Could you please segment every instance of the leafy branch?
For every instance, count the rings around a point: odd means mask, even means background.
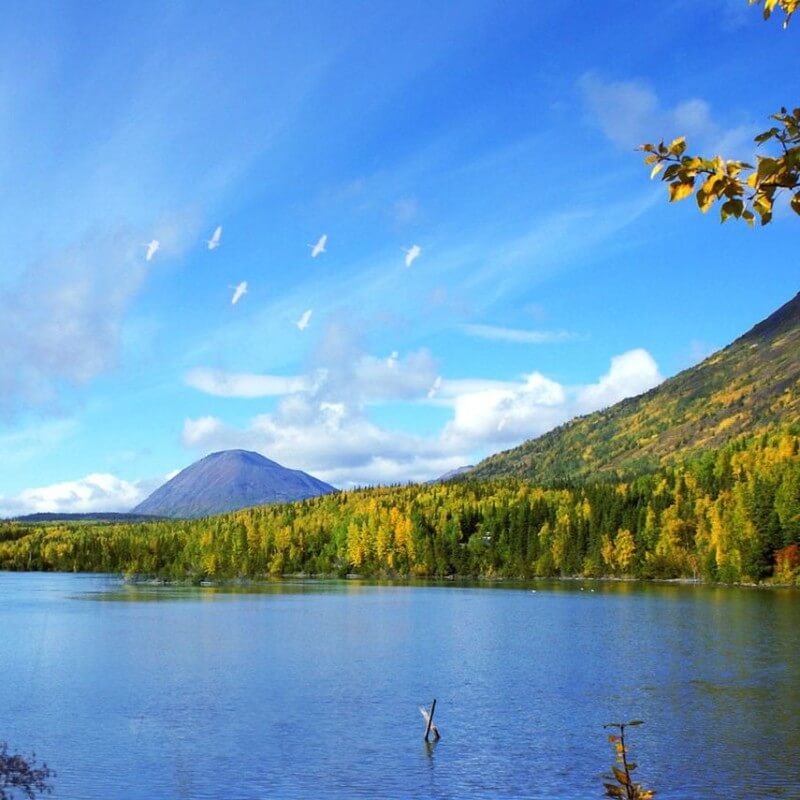
[[[773,156],[757,156],[757,166],[739,160],[724,160],[718,156],[712,159],[686,155],[686,142],[684,137],[677,138],[670,144],[643,144],[639,149],[647,153],[645,163],[652,166],[651,179],[663,171],[661,179],[669,184],[670,201],[674,202],[695,194],[698,206],[705,214],[715,201],[723,201],[720,210],[722,223],[730,217],[740,218],[752,225],[757,214],[762,225],[768,224],[772,218],[774,203],[778,193],[785,190],[793,194],[789,206],[800,216],[800,107],[790,111],[783,107],[772,119],[780,123],[754,138],[755,143],[760,146],[772,140],[779,145],[780,152]]]
[[[749,5],[759,5],[764,4],[763,14],[764,20],[768,19],[776,8],[780,8],[786,15],[782,26],[786,28],[794,12],[800,8],[800,0],[749,0]]]
[[[686,154],[686,142],[684,137],[677,138],[668,145],[662,141],[658,144],[643,144],[638,149],[646,153],[645,164],[652,165],[651,180],[661,173],[661,180],[668,183],[670,202],[681,200],[694,194],[699,208],[704,214],[717,201],[721,202],[720,212],[722,223],[731,217],[744,220],[753,226],[757,215],[764,226],[772,220],[775,199],[781,193],[791,193],[790,208],[800,216],[800,107],[793,110],[782,109],[770,118],[779,124],[753,138],[756,145],[761,146],[769,142],[777,145],[774,155],[756,155],[756,166],[743,161],[725,160],[720,156],[710,159]],[[749,0],[750,5],[763,5],[763,19],[767,19],[778,8],[785,13],[783,28],[787,27],[794,12],[800,8],[800,0]]]
[[[611,766],[612,774],[607,776],[611,782],[603,782],[606,790],[605,796],[625,800],[651,800],[656,793],[652,790],[643,789],[642,784],[634,782],[631,774],[638,766],[627,758],[629,751],[625,741],[625,728],[643,724],[642,720],[634,720],[627,723],[610,723],[603,726],[607,729],[612,728],[619,730],[619,734],[612,734],[608,736],[609,742],[615,745],[616,757],[615,764]]]

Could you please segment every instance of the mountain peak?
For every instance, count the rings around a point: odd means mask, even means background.
[[[642,395],[624,400],[606,409],[573,420],[537,438],[482,461],[469,475],[476,478],[511,476],[525,477],[544,483],[576,479],[594,479],[645,472],[721,445],[737,437],[795,423],[800,419],[800,293],[725,348]]]
[[[769,340],[778,337],[782,332],[790,330],[800,325],[800,291],[797,295],[752,328],[732,344],[744,341],[753,342],[753,340]]]
[[[334,487],[299,470],[288,469],[254,451],[235,449],[211,453],[183,470],[156,490],[134,509],[132,513],[174,517],[194,517],[214,515],[252,506],[306,499],[337,491]]]
[[[241,462],[245,463],[278,466],[280,465],[255,451],[240,449],[230,449],[228,450],[216,451],[205,456],[196,463],[213,461],[220,462]]]

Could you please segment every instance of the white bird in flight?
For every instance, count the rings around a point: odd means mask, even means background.
[[[222,226],[217,226],[211,238],[212,239],[207,240],[207,245],[209,250],[213,250],[217,248],[220,244],[221,237],[222,233]]]
[[[410,267],[416,259],[421,255],[422,249],[419,245],[414,244],[411,248],[407,249],[403,249],[406,254],[405,261],[405,266]]]
[[[327,234],[323,234],[319,239],[314,245],[308,245],[311,249],[311,256],[314,258],[320,254],[326,252]]]
[[[234,292],[231,300],[231,304],[236,304],[243,295],[247,293],[248,285],[246,281],[242,281],[236,287],[230,286],[228,287],[234,289]]]
[[[151,261],[153,257],[160,247],[159,240],[154,239],[147,243],[142,246],[147,248],[146,256],[146,261]]]
[[[432,399],[437,394],[441,387],[442,383],[442,376],[437,376],[434,382],[427,393],[427,398]]]
[[[299,320],[295,323],[298,329],[301,331],[305,330],[308,327],[313,311],[312,309],[309,309],[304,312]]]

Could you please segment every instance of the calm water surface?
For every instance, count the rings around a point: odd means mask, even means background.
[[[131,587],[104,576],[0,573],[0,736],[18,750],[34,750],[57,770],[54,797],[69,800],[160,798],[591,798],[601,796],[601,777],[613,758],[602,723],[641,717],[647,723],[633,732],[641,779],[658,790],[660,799],[800,798],[800,595],[791,592],[657,585],[541,583],[509,588],[374,586],[349,582],[272,584],[257,591]],[[442,741],[426,749],[417,705],[437,697]]]

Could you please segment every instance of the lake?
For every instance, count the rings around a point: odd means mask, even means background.
[[[587,798],[602,796],[602,776],[614,758],[603,723],[639,718],[646,723],[630,732],[639,778],[662,799],[800,798],[800,595],[795,592],[694,586],[545,581],[495,586],[372,585],[356,582],[282,582],[243,589],[130,586],[111,576],[0,572],[0,734],[16,751],[33,751],[56,770],[55,799],[148,798]],[[426,748],[418,705],[435,699],[442,740]]]

